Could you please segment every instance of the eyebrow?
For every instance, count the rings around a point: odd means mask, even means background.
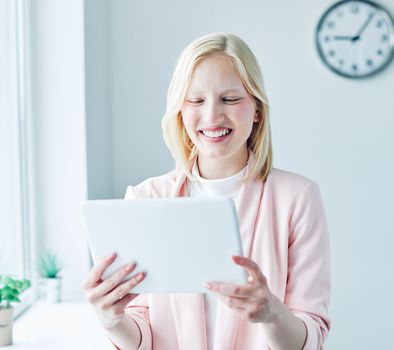
[[[219,93],[223,94],[224,93],[232,92],[241,93],[240,89],[238,88],[224,88],[226,89],[219,90]],[[194,90],[196,91],[191,90],[193,91],[188,92],[192,94],[197,94],[204,93],[204,91],[200,90]]]

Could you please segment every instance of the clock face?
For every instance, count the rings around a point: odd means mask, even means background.
[[[378,72],[388,65],[394,55],[394,26],[393,21],[389,14],[381,7],[369,1],[351,1],[347,0],[336,3],[325,12],[319,22],[316,33],[316,45],[321,58],[326,65],[336,73],[346,77],[355,78],[361,78],[369,76]]]

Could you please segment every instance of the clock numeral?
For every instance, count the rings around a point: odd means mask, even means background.
[[[366,60],[366,64],[368,67],[372,67],[373,65],[373,61],[370,59],[368,59]]]
[[[351,67],[353,71],[357,71],[358,69],[358,68],[357,64],[353,63]]]
[[[383,50],[382,49],[378,49],[376,52],[376,53],[378,56],[382,56],[383,54]]]
[[[341,58],[338,62],[339,65],[342,66],[344,65],[345,61],[342,59]]]
[[[359,6],[356,4],[352,4],[351,7],[351,11],[354,15],[355,14],[359,13]]]
[[[325,36],[324,39],[325,42],[329,42],[330,41],[330,37],[329,36]]]
[[[335,23],[332,21],[328,21],[327,23],[327,27],[331,29],[335,27]]]
[[[335,51],[331,49],[331,50],[328,51],[328,55],[332,57],[335,56]]]
[[[388,35],[386,34],[382,34],[381,39],[382,42],[384,42],[388,41]]]
[[[382,20],[378,20],[376,23],[376,27],[379,28],[383,26],[383,21]]]
[[[337,11],[336,13],[337,17],[342,18],[343,17],[343,13],[341,11]]]

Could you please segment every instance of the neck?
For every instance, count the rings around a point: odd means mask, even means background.
[[[233,157],[214,159],[216,158],[206,158],[201,155],[198,156],[197,163],[199,171],[201,177],[207,179],[219,179],[228,177],[232,176],[236,174],[240,171],[246,166],[248,159],[248,151],[246,148],[240,157],[239,155],[235,161]]]

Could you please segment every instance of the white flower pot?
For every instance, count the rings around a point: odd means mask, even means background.
[[[45,282],[44,293],[44,297],[47,302],[52,303],[57,303],[61,301],[61,278],[59,277],[57,278],[44,278]]]
[[[5,346],[10,345],[12,344],[13,312],[13,307],[5,309],[0,309],[0,346]]]

